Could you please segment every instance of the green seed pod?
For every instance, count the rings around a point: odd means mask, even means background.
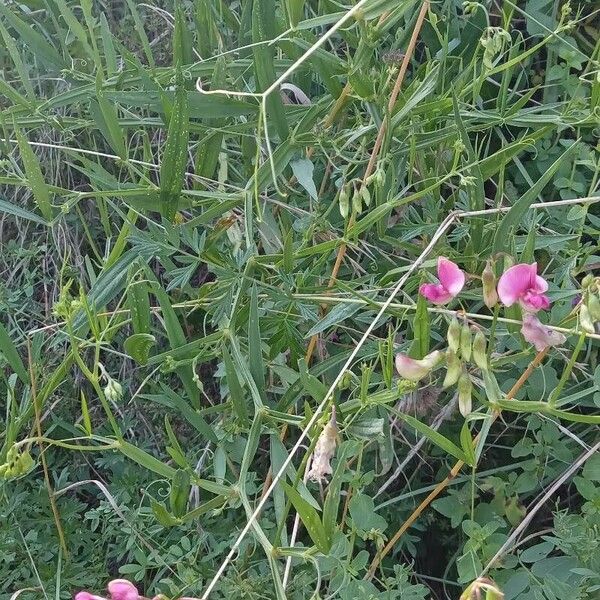
[[[362,212],[362,195],[359,191],[355,191],[352,197],[352,209],[354,213],[358,214]]]
[[[483,297],[484,303],[491,310],[498,302],[498,295],[496,289],[496,278],[490,261],[488,260],[482,274]]]
[[[580,308],[579,315],[580,325],[586,332],[591,333],[595,333],[595,329],[593,321],[587,306],[588,305],[582,304]]]
[[[369,190],[368,187],[364,186],[361,189],[361,196],[362,200],[366,206],[369,206],[371,202],[371,195]]]
[[[596,294],[590,292],[588,296],[587,306],[592,320],[595,322],[600,321],[600,297]]]
[[[460,350],[463,360],[468,361],[471,359],[472,349],[472,337],[470,329],[467,323],[464,323],[461,329],[460,340]]]
[[[458,381],[458,401],[460,413],[466,418],[472,411],[472,383],[470,377],[464,369]]]
[[[349,193],[346,185],[343,185],[340,190],[339,195],[339,206],[340,214],[342,218],[346,219],[349,213]]]
[[[473,345],[473,358],[476,364],[480,369],[484,371],[488,369],[487,350],[487,344],[485,336],[481,330],[477,330],[474,338]]]
[[[446,355],[446,363],[447,369],[445,378],[443,383],[443,387],[446,388],[450,387],[456,384],[459,378],[462,371],[462,364],[460,360],[456,354],[450,350],[447,350]]]
[[[447,337],[449,347],[452,352],[457,353],[459,349],[460,345],[461,332],[461,328],[460,324],[454,316],[448,328]]]

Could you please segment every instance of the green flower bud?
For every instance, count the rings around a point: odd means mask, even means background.
[[[470,377],[464,369],[458,381],[458,401],[460,413],[466,418],[472,411],[472,383]]]
[[[460,349],[462,357],[465,361],[469,361],[471,357],[472,349],[472,337],[469,325],[466,323],[464,323],[461,329],[460,340]]]
[[[115,380],[109,377],[106,387],[104,388],[104,392],[107,399],[112,402],[116,402],[120,401],[123,395],[123,390],[121,384]]]
[[[484,304],[491,310],[498,302],[498,295],[496,289],[496,278],[490,261],[488,260],[482,274],[483,298]]]
[[[485,336],[481,330],[477,330],[474,338],[473,345],[473,358],[477,366],[482,370],[488,370],[487,349],[487,344]]]
[[[340,215],[345,219],[347,218],[349,211],[349,194],[347,186],[343,185],[340,190],[338,199],[339,203],[339,207]]]
[[[595,333],[594,323],[587,305],[583,304],[580,306],[579,317],[580,324],[584,331],[591,333]]]
[[[445,378],[443,383],[443,387],[446,388],[450,387],[457,383],[458,380],[462,371],[462,364],[460,360],[456,354],[450,350],[447,350],[446,355],[446,363],[447,369]]]
[[[587,305],[591,318],[595,322],[600,321],[600,299],[598,295],[590,292],[588,296]]]
[[[459,349],[460,345],[461,332],[461,328],[460,324],[454,316],[448,328],[447,337],[449,347],[452,352],[457,353]]]

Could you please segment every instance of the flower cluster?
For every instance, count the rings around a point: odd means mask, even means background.
[[[566,338],[563,334],[542,324],[535,313],[549,308],[550,302],[546,294],[548,287],[547,281],[537,273],[537,264],[519,263],[508,268],[496,282],[492,261],[488,261],[481,276],[484,305],[493,310],[500,302],[507,307],[519,305],[523,311],[521,334],[530,343],[539,351],[551,346],[557,346],[565,342]],[[436,350],[419,360],[403,354],[397,354],[395,361],[396,369],[402,378],[416,383],[424,378],[445,358],[447,370],[443,385],[446,388],[457,384],[460,412],[465,416],[471,412],[472,383],[466,365],[472,361],[484,374],[488,374],[488,360],[487,341],[482,330],[475,325],[470,325],[465,318],[462,324],[457,318],[453,318],[448,329],[446,353]],[[466,281],[466,275],[456,264],[445,257],[439,257],[437,265],[438,283],[424,283],[419,288],[419,293],[435,305],[446,305],[462,291]]]

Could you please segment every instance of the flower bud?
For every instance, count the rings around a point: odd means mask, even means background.
[[[460,349],[463,360],[468,361],[470,360],[472,351],[472,338],[470,329],[468,324],[464,323],[461,329],[460,340]]]
[[[477,366],[482,370],[488,370],[487,349],[487,345],[485,336],[481,330],[477,330],[474,338],[473,345],[473,358]]]
[[[449,347],[452,352],[457,353],[460,347],[461,329],[460,324],[455,317],[451,321],[448,330],[447,335],[447,339]]]
[[[405,354],[397,353],[395,360],[395,366],[400,376],[411,381],[416,382],[422,379],[430,373],[433,368],[437,365],[442,356],[441,352],[437,350],[432,352],[420,360],[414,359]]]
[[[472,411],[472,383],[470,377],[464,369],[458,381],[458,402],[460,413],[466,418]]]
[[[455,353],[450,350],[446,351],[446,361],[447,369],[445,378],[443,383],[443,387],[447,388],[453,385],[457,382],[460,375],[462,371],[462,364],[458,357]]]
[[[116,402],[120,401],[123,395],[123,390],[121,384],[117,381],[109,377],[107,384],[104,389],[104,393],[107,399],[112,402]]]
[[[362,212],[362,200],[363,200],[361,191],[357,191],[355,190],[352,196],[352,209],[354,213],[358,214]]]
[[[584,331],[591,333],[595,333],[594,323],[587,305],[585,304],[581,304],[579,312],[579,318],[580,324]]]
[[[582,289],[586,289],[591,286],[595,279],[593,275],[591,274],[587,274],[583,279],[581,283]]]
[[[470,584],[461,595],[459,600],[483,600],[482,592],[485,592],[485,600],[503,600],[504,595],[495,582],[488,578],[480,577]]]
[[[340,189],[338,201],[339,201],[339,207],[340,215],[345,219],[347,218],[349,211],[349,193],[348,189],[346,185],[342,185],[341,189]]]
[[[591,318],[595,322],[600,321],[600,300],[599,296],[591,292],[590,291],[588,298],[587,305]]]
[[[482,274],[483,298],[484,304],[491,310],[498,302],[498,295],[496,289],[496,278],[490,261],[488,260]]]

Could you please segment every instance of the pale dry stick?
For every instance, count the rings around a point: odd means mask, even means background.
[[[456,213],[451,213],[441,223],[429,243],[415,260],[409,269],[400,279],[388,298],[362,336],[333,381],[323,399],[315,409],[313,415],[302,432],[280,468],[273,477],[272,481],[234,543],[203,594],[200,600],[207,600],[210,593],[223,573],[259,514],[262,510],[268,498],[286,470],[311,429],[317,421],[330,400],[334,391],[349,367],[387,309],[389,305],[402,288],[410,276],[414,272],[433,249],[439,240],[456,219]]]
[[[484,576],[493,566],[510,548],[514,541],[527,527],[537,513],[559,488],[562,485],[594,454],[600,450],[600,442],[597,442],[594,446],[585,451],[550,487],[540,499],[533,508],[529,508],[526,516],[516,528],[488,563],[480,575],[480,577]]]
[[[458,474],[464,465],[464,461],[458,460],[445,479],[440,482],[409,516],[399,529],[380,552],[374,558],[364,579],[370,580],[374,575],[376,570],[383,559],[392,549],[405,532],[409,529],[422,513],[431,503],[449,484]],[[546,355],[550,348],[546,348],[539,352],[524,372],[519,378],[506,395],[506,399],[512,399]],[[500,414],[499,410],[492,412],[492,422],[496,420]],[[473,440],[474,447],[480,438],[478,433]]]

